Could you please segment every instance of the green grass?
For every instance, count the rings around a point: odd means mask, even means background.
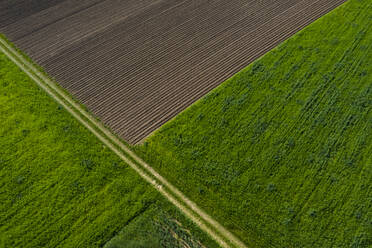
[[[372,9],[370,0],[351,0],[306,28],[227,81],[160,129],[141,146],[136,147],[137,152],[163,175],[183,191],[193,200],[252,247],[372,247],[372,38]]]
[[[209,247],[216,247],[216,244],[197,229],[157,192],[97,139],[45,93],[0,52],[0,247],[102,247],[106,244],[106,248],[123,247],[182,247],[181,242],[171,233],[173,232],[190,244],[198,244],[196,240],[200,240]],[[187,230],[191,230],[192,238]],[[176,225],[180,221],[182,226]]]

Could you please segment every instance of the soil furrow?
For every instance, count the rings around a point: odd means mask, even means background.
[[[344,2],[346,0],[283,0],[279,1],[267,0],[219,0],[215,1],[203,0],[190,1],[186,0],[127,0],[81,1],[65,0],[53,1],[0,1],[0,20],[7,20],[0,23],[0,31],[9,37],[18,47],[22,49],[52,77],[86,106],[117,134],[132,144],[139,142],[163,124],[253,61],[310,23]]]

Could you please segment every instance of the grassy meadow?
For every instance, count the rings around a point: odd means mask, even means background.
[[[142,157],[204,209],[237,235],[251,247],[372,247],[372,27],[372,2],[368,0],[351,0],[315,22],[234,76],[161,128],[135,149]]]
[[[87,247],[124,248],[157,247],[184,247],[185,243],[192,247],[202,247],[198,240],[208,247],[217,247],[212,241],[197,229],[154,189],[137,175],[135,171],[125,164],[112,152],[100,143],[98,139],[81,125],[66,111],[56,103],[3,54],[0,52],[0,247],[33,247]]]

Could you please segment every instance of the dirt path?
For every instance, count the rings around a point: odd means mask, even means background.
[[[201,209],[174,186],[170,183],[140,158],[126,145],[117,138],[105,127],[79,105],[53,82],[49,79],[36,67],[28,61],[18,52],[12,47],[5,40],[0,37],[0,50],[5,54],[21,69],[32,79],[58,103],[62,106],[90,131],[101,141],[121,158],[126,163],[131,167],[144,179],[154,187],[165,197],[178,208],[197,225],[218,243],[222,247],[240,247],[244,248],[247,246],[234,235]]]

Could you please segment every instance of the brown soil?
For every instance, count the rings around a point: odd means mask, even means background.
[[[85,105],[120,136],[132,144],[137,143],[208,92],[259,57],[307,25],[344,2],[345,0],[155,0],[81,0],[77,1],[69,0],[29,1],[0,1],[0,31],[39,64],[68,91]]]

